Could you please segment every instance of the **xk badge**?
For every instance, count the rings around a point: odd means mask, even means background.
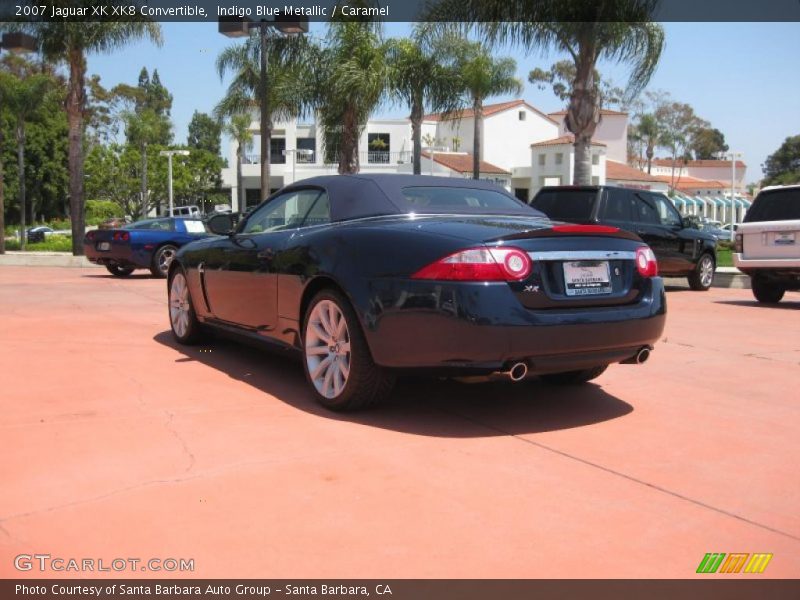
[[[539,292],[539,286],[533,285],[528,285],[524,287],[524,292]]]

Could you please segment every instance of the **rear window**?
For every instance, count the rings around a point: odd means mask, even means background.
[[[527,205],[513,197],[491,190],[472,188],[450,187],[431,187],[407,187],[402,189],[402,195],[406,202],[405,210],[410,212],[429,213],[448,213],[457,212],[499,214],[530,214],[535,213]]]
[[[173,219],[156,219],[154,220],[147,220],[139,221],[127,226],[128,229],[146,229],[150,230],[173,231],[174,229]]]
[[[593,207],[598,194],[597,190],[576,190],[542,190],[535,198],[532,203],[533,207],[545,213],[550,219],[562,221],[579,221],[591,219]]]
[[[800,220],[800,188],[793,188],[789,189],[761,192],[745,216],[744,222],[772,221],[789,220]]]
[[[184,220],[184,224],[187,232],[190,233],[205,233],[206,229],[204,223],[199,220]]]

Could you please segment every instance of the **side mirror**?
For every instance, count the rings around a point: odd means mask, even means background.
[[[216,214],[206,220],[206,226],[208,231],[216,235],[229,235],[235,231],[238,220],[238,215],[228,214]]]

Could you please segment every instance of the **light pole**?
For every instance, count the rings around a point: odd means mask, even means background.
[[[731,225],[730,240],[732,243],[735,239],[735,232],[736,212],[735,201],[736,169],[736,163],[737,159],[742,157],[742,153],[731,152],[726,156],[730,157],[732,169],[731,192]]]
[[[292,154],[292,183],[296,182],[296,159],[297,155],[304,156],[309,156],[313,155],[313,151],[309,149],[299,149],[295,148],[295,149],[284,150],[283,152],[284,156],[288,154]]]
[[[32,36],[22,33],[16,32],[14,33],[4,33],[0,39],[0,52],[4,49],[19,54],[33,52],[36,50],[36,40]],[[3,176],[2,164],[0,161],[0,254],[5,254],[5,234],[4,211]],[[26,232],[22,229],[20,243],[20,247],[24,247]]]
[[[191,153],[187,150],[163,150],[158,154],[168,157],[168,185],[169,207],[169,211],[168,216],[173,217],[173,182],[172,159],[173,155],[187,156]]]
[[[258,28],[260,35],[260,77],[258,94],[260,107],[260,121],[261,201],[269,195],[270,161],[270,148],[267,142],[267,135],[271,126],[269,99],[267,93],[267,51],[268,39],[267,32],[270,27],[274,28],[286,35],[301,34],[307,33],[309,28],[307,16],[296,17],[292,19],[284,15],[280,15],[272,20],[263,20],[256,22],[236,17],[220,18],[218,25],[219,33],[231,38],[248,37],[250,29]]]

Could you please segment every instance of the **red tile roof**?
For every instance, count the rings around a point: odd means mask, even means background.
[[[685,176],[674,178],[674,188],[680,191],[684,191],[700,189],[729,189],[731,185],[715,180],[708,180]],[[673,180],[671,176],[656,175],[657,179],[672,186]]]
[[[731,168],[731,161],[727,160],[712,160],[708,159],[702,160],[690,160],[685,162],[679,159],[675,163],[676,168],[679,168],[683,166],[692,167],[724,167]],[[666,159],[656,158],[651,161],[653,165],[668,167],[672,166],[672,159]],[[746,168],[746,164],[740,160],[736,160],[736,169],[742,169]]]
[[[609,160],[606,161],[606,179],[611,180],[635,181],[648,182],[662,182],[662,179],[620,162]]]
[[[551,117],[529,104],[523,99],[516,100],[495,104],[483,105],[483,118],[521,106],[524,106],[548,120],[555,122]],[[439,113],[425,115],[423,121],[435,121],[452,120],[462,118],[472,118],[475,112],[471,109],[465,109],[459,112],[450,114],[450,113],[443,114]]]
[[[610,116],[626,116],[629,114],[626,112],[619,111],[608,109],[601,109],[600,112],[601,115]],[[560,111],[549,113],[550,117],[559,116],[565,116],[569,112],[565,109]]]
[[[473,168],[473,155],[470,153],[444,153],[435,152],[433,160],[437,163],[459,173],[471,173]],[[480,161],[480,172],[488,174],[499,174],[510,175],[510,172],[485,161]],[[425,158],[430,158],[429,153],[423,151],[421,155]]]
[[[557,138],[534,143],[530,145],[533,147],[550,146],[565,145],[569,144],[570,145],[574,144],[574,136],[570,134],[571,135],[565,135]],[[601,146],[605,148],[606,144],[599,142],[592,141],[592,146]]]

